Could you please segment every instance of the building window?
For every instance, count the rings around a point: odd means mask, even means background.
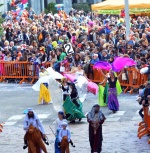
[[[56,0],[56,4],[63,4],[63,0]]]
[[[72,0],[72,4],[77,3],[77,0]]]

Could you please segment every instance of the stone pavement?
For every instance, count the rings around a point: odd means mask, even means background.
[[[22,128],[23,118],[23,111],[29,107],[33,108],[39,117],[43,124],[46,130],[49,139],[52,145],[46,147],[49,153],[54,153],[54,141],[55,139],[49,127],[50,124],[54,130],[54,121],[57,117],[57,112],[54,110],[53,105],[37,105],[38,92],[33,91],[30,85],[26,84],[19,85],[17,84],[0,84],[0,123],[5,122],[6,124],[2,133],[0,133],[0,153],[27,153],[27,150],[22,150],[24,132]],[[143,137],[140,141],[137,137],[138,124],[141,120],[138,114],[138,110],[142,107],[135,101],[137,94],[128,95],[130,94],[121,94],[119,97],[120,109],[115,115],[109,112],[107,107],[103,107],[101,108],[107,119],[103,126],[103,135],[104,139],[103,144],[103,149],[102,153],[149,153],[150,147],[147,142],[149,137]],[[70,146],[71,153],[90,153],[90,148],[88,138],[88,124],[85,119],[81,123],[71,124],[70,123],[69,127],[72,133],[72,139],[76,146],[76,148],[73,148]],[[98,101],[98,97],[89,93],[88,92],[87,99],[83,104],[83,110],[84,114],[91,110],[92,106]],[[56,96],[55,103],[60,99]]]
[[[138,126],[136,121],[129,121],[127,122],[105,122],[103,126],[103,137],[104,141],[103,142],[103,149],[102,153],[149,153],[150,147],[150,145],[146,142],[148,141],[148,137],[147,136],[143,137],[140,141],[137,137],[137,130]],[[23,144],[23,140],[24,132],[20,126],[12,126],[11,128],[8,126],[4,126],[4,129],[2,133],[0,133],[0,152],[3,153],[27,153],[27,150],[23,150],[22,148]],[[70,149],[72,153],[90,153],[90,148],[88,138],[88,124],[85,120],[80,123],[70,124],[69,123],[69,128],[70,128],[72,135],[72,139],[76,147],[74,148],[70,146]],[[48,137],[51,144],[47,147],[48,153],[54,153],[54,136],[50,130],[48,125],[44,125]],[[53,130],[54,128],[54,123],[52,126]]]

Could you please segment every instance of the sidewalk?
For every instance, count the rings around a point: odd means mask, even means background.
[[[148,137],[143,137],[140,141],[137,137],[137,133],[138,123],[133,121],[129,122],[106,122],[103,126],[103,137],[104,141],[103,142],[103,149],[102,153],[149,153],[150,145],[147,144]],[[3,153],[27,153],[27,150],[23,150],[22,148],[23,144],[23,140],[24,132],[21,127],[15,127],[5,126],[3,132],[4,133],[0,133],[0,152]],[[76,147],[74,148],[70,146],[70,149],[71,153],[90,153],[90,148],[88,138],[88,123],[84,122],[81,123],[71,124],[70,123],[69,127],[72,133],[72,139]],[[51,143],[49,146],[46,146],[49,153],[54,153],[54,136],[50,130],[48,125],[44,125],[48,137]],[[54,129],[54,125],[52,125],[53,130]]]

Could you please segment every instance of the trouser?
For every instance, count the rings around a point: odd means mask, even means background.
[[[139,112],[139,114],[143,120],[144,117],[144,114],[142,112],[144,111],[142,107]]]
[[[56,138],[55,143],[55,153],[61,153],[61,149],[59,148],[60,144],[60,141],[59,143],[58,138]]]

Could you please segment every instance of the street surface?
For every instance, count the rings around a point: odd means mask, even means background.
[[[23,112],[28,108],[33,108],[41,120],[45,128],[48,137],[50,142],[50,146],[46,146],[49,153],[54,153],[54,136],[49,128],[49,124],[54,130],[54,122],[57,117],[57,112],[53,109],[53,104],[45,105],[37,105],[38,96],[38,92],[32,90],[31,85],[25,84],[20,85],[18,84],[7,84],[0,83],[0,123],[5,122],[5,125],[2,133],[0,133],[0,153],[27,153],[27,149],[25,150],[22,149],[24,132],[22,126],[24,116]],[[120,110],[116,114],[112,114],[105,106],[101,108],[103,112],[107,119],[103,126],[103,149],[102,153],[150,153],[150,145],[147,144],[148,138],[147,136],[143,137],[140,141],[137,137],[138,124],[141,120],[138,114],[138,110],[142,107],[136,102],[137,94],[130,95],[128,94],[121,94],[119,97],[120,106]],[[90,148],[88,140],[88,124],[84,118],[81,123],[69,124],[70,129],[72,134],[72,139],[76,147],[74,148],[70,147],[71,153],[90,153]],[[98,98],[90,93],[88,93],[86,101],[83,104],[83,109],[85,114],[90,111],[93,105],[98,102]],[[61,98],[56,95],[56,99],[52,103],[56,102]]]

